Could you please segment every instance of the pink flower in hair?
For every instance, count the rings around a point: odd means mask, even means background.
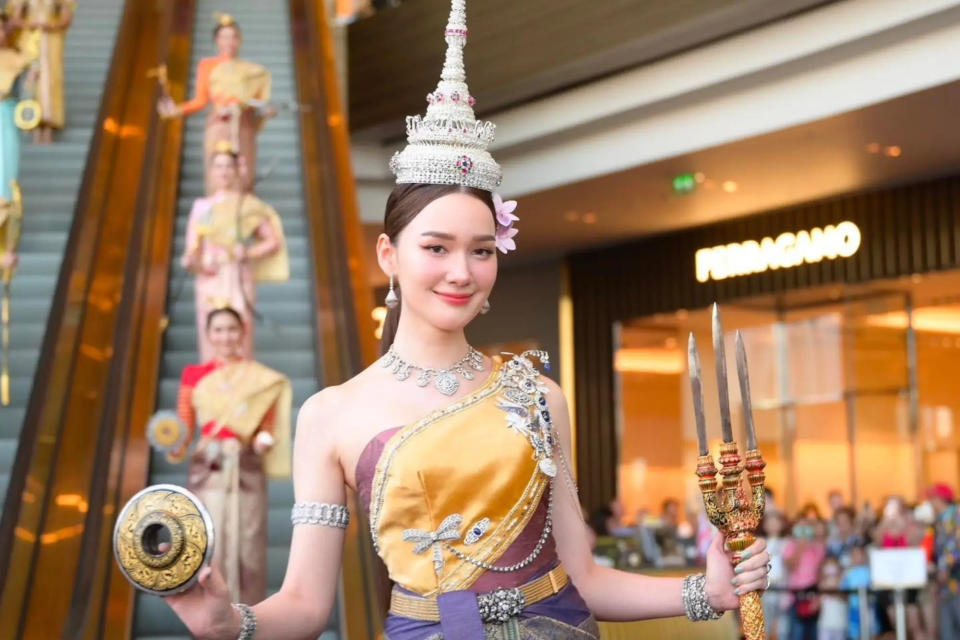
[[[516,243],[512,238],[518,234],[518,229],[513,227],[514,222],[519,221],[519,217],[513,214],[517,206],[517,202],[512,200],[504,202],[499,194],[493,194],[494,205],[497,223],[496,236],[496,246],[504,254],[516,249]]]
[[[513,237],[518,234],[518,229],[512,227],[502,226],[498,226],[496,233],[496,246],[502,253],[507,254],[508,252],[516,249],[516,244]]]
[[[495,193],[493,198],[497,221],[502,226],[507,227],[511,226],[514,222],[520,220],[517,216],[513,214],[517,206],[516,200],[503,201],[500,195]]]

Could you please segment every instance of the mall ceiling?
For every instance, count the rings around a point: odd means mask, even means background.
[[[522,250],[505,258],[504,267],[659,233],[724,220],[801,203],[957,171],[960,167],[960,128],[952,125],[960,108],[960,82],[944,85],[837,116],[533,194],[524,195],[519,209]],[[671,183],[678,174],[702,174],[703,181],[690,194],[677,195]],[[372,249],[380,225],[365,225],[373,281],[382,284]]]
[[[833,0],[591,0],[485,0],[468,4],[470,43],[466,56],[471,92],[476,98],[479,116],[550,94],[729,36],[827,3]],[[348,26],[349,107],[352,135],[359,140],[388,140],[402,137],[404,116],[422,111],[427,90],[435,85],[445,46],[441,36],[449,10],[449,0],[406,0],[398,5]]]
[[[951,83],[837,116],[576,183],[524,196],[519,210],[525,258],[554,253],[567,253],[637,237],[714,222],[800,203],[956,171],[960,166],[960,129],[952,124],[960,110],[960,83]],[[674,176],[693,173],[701,180],[690,194],[678,195],[671,186]]]

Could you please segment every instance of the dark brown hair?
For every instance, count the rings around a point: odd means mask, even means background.
[[[427,205],[443,196],[455,193],[463,193],[473,196],[488,206],[492,215],[495,215],[492,194],[484,190],[458,185],[402,184],[397,184],[387,199],[384,220],[384,232],[390,239],[391,243],[395,244],[399,235],[406,227]],[[386,353],[395,338],[400,312],[400,304],[394,309],[388,309],[383,326],[380,348],[381,354]],[[399,301],[401,295],[399,288],[394,286]]]
[[[231,307],[224,307],[215,309],[208,313],[205,324],[206,330],[209,330],[213,320],[219,315],[224,314],[230,315],[235,319],[242,329],[245,329],[245,325],[239,312]]]
[[[229,156],[233,160],[234,168],[239,168],[240,157],[238,152],[232,151],[218,150],[214,149],[210,154],[208,158],[208,164],[212,165],[216,157],[221,155],[225,155]]]
[[[213,30],[213,38],[215,41],[220,31],[225,28],[232,28],[236,31],[237,35],[242,37],[242,33],[239,24],[235,22],[229,22],[225,23],[218,23],[216,27]]]

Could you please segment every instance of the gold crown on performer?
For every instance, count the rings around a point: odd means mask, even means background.
[[[435,90],[426,96],[428,104],[426,115],[407,116],[407,146],[392,157],[390,165],[398,184],[410,183],[450,185],[462,185],[492,192],[500,185],[502,178],[501,168],[487,150],[495,136],[495,124],[477,120],[473,108],[475,101],[467,86],[463,55],[468,33],[466,22],[466,0],[452,0],[451,12],[445,31],[447,50],[440,80]]]
[[[230,299],[223,297],[210,297],[208,300],[212,308],[212,311],[222,311],[226,310],[235,311],[230,304]]]
[[[234,17],[228,13],[220,12],[216,12],[214,15],[218,25],[222,27],[237,26],[238,24]]]
[[[234,148],[231,142],[227,140],[220,140],[215,143],[213,151],[214,154],[220,154],[225,153],[236,156],[239,153]]]

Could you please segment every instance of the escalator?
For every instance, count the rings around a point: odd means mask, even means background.
[[[256,359],[292,378],[295,408],[319,388],[314,332],[313,287],[310,274],[310,251],[306,230],[298,124],[291,112],[283,111],[265,125],[259,136],[257,196],[274,207],[282,219],[288,245],[291,271],[289,282],[259,285],[257,307],[266,319],[256,327]],[[203,160],[204,114],[197,114],[187,120],[183,142],[175,237],[168,298],[169,325],[165,333],[159,383],[158,408],[175,408],[180,373],[184,366],[198,361],[192,278],[187,278],[177,298],[173,299],[183,274],[177,258],[183,253],[186,226],[193,200],[203,195]],[[281,103],[296,100],[289,20],[285,6],[254,0],[233,0],[228,7],[244,33],[240,56],[264,65],[272,74],[272,99]],[[289,513],[294,500],[291,481],[269,481],[268,594],[278,590],[283,579],[291,535]],[[134,638],[159,638],[188,637],[184,628],[159,598],[137,596]],[[211,36],[214,25],[214,12],[226,6],[215,0],[201,0],[197,3],[189,87],[194,85],[193,73],[200,58],[216,54]],[[162,455],[152,453],[149,483],[185,484],[187,464],[169,465]],[[335,618],[324,638],[337,638],[338,622]]]
[[[0,408],[0,513],[4,502],[8,481],[27,404],[67,238],[72,221],[84,165],[92,137],[111,53],[110,44],[114,39],[123,4],[114,0],[85,0],[76,10],[74,21],[67,35],[65,51],[65,90],[66,126],[57,136],[55,145],[34,145],[24,136],[21,155],[20,182],[24,197],[24,218],[20,248],[20,265],[12,285],[11,308],[11,405]]]
[[[39,167],[74,177],[73,192],[46,182],[24,186],[28,202],[20,283],[28,282],[36,297],[15,306],[18,370],[36,369],[34,385],[21,373],[12,390],[26,409],[0,409],[0,435],[12,443],[5,449],[0,443],[0,471],[10,471],[0,525],[0,638],[66,638],[88,640],[187,638],[185,630],[159,598],[141,598],[117,570],[110,543],[115,514],[134,493],[153,482],[185,483],[186,467],[171,466],[150,451],[143,431],[154,409],[174,407],[180,368],[197,360],[192,281],[176,295],[181,274],[177,264],[191,202],[202,193],[203,115],[182,121],[161,121],[154,108],[160,92],[150,74],[160,60],[168,65],[171,95],[181,101],[198,58],[212,54],[213,11],[228,8],[244,28],[243,57],[265,64],[273,76],[273,97],[281,102],[297,99],[305,108],[268,122],[260,138],[258,195],[276,208],[284,223],[291,264],[291,280],[258,288],[259,307],[267,321],[256,328],[257,359],[291,377],[297,406],[321,386],[341,383],[376,357],[371,316],[372,299],[366,278],[345,117],[339,99],[332,45],[323,0],[234,0],[227,6],[204,0],[153,3],[140,0],[85,0],[78,9],[74,35],[91,33],[80,28],[114,14],[115,36],[106,30],[76,50],[68,38],[67,73],[98,47],[113,48],[104,82],[90,63],[68,81],[68,100],[73,80],[95,80],[103,98],[89,92],[90,112],[97,111],[87,152],[82,133],[66,131],[61,153],[80,147],[72,161],[54,151],[36,162],[25,157],[25,174]],[[345,534],[341,602],[323,638],[376,638],[381,612],[372,591],[372,551],[363,542],[363,515],[356,517]],[[282,582],[291,534],[292,489],[289,481],[269,484],[268,590],[275,592]],[[32,225],[53,223],[53,212],[62,215],[62,227],[36,232]],[[24,356],[31,334],[40,356]],[[51,278],[60,270],[44,292],[36,276]],[[7,414],[24,423],[19,429],[8,426]],[[167,330],[160,330],[163,315],[170,317]],[[35,315],[17,317],[17,308]],[[36,329],[48,317],[46,331]]]

